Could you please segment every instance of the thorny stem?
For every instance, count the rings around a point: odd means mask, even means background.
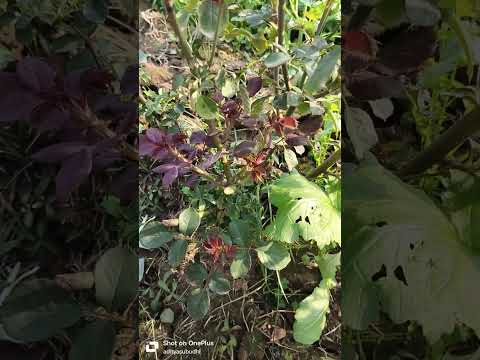
[[[325,160],[322,164],[307,175],[307,178],[312,179],[314,179],[323,174],[340,159],[341,155],[341,149],[339,148]]]
[[[400,175],[406,176],[420,173],[428,169],[432,166],[439,162],[453,150],[464,142],[468,137],[477,132],[480,131],[480,107],[477,108],[459,120],[440,136],[427,148],[416,157],[405,165],[400,171]]]
[[[317,36],[321,36],[325,27],[327,19],[333,6],[334,0],[328,0],[327,4],[326,5],[320,21],[317,28],[316,33]],[[302,90],[304,86],[308,75],[306,71],[304,71],[301,79],[300,80],[298,87]],[[291,106],[287,111],[287,115],[292,115],[295,110],[295,107]]]
[[[192,51],[189,45],[183,36],[177,21],[176,17],[175,10],[172,4],[172,0],[164,0],[164,5],[167,17],[167,21],[174,31],[176,36],[178,40],[181,51],[189,66],[192,73],[194,73],[195,67],[194,59],[192,53]]]
[[[206,178],[213,182],[217,182],[215,176],[197,166],[192,164],[179,152],[175,149],[174,148],[170,148],[170,152],[180,161],[188,164],[191,166],[191,170],[197,174]]]
[[[98,133],[105,137],[114,140],[119,138],[116,133],[107,127],[105,123],[97,118],[94,113],[87,108],[86,109],[81,106],[77,103],[72,101],[72,103],[75,113],[78,117],[86,126],[94,129]],[[134,161],[138,161],[139,159],[138,151],[132,146],[125,141],[121,141],[120,145],[122,151],[126,157],[130,160]]]
[[[278,43],[279,47],[284,45],[285,22],[285,0],[278,0],[278,11],[277,9],[278,17],[278,25],[277,23],[278,31]],[[285,85],[287,91],[290,91],[290,89],[288,71],[288,66],[285,62],[285,64],[282,64],[282,71],[284,79]]]
[[[220,28],[221,28],[224,15],[225,11],[225,5],[224,0],[219,0],[218,4],[219,8],[219,15],[218,19],[215,33],[214,38],[213,48],[208,62],[208,69],[212,66],[216,51],[219,38]]]

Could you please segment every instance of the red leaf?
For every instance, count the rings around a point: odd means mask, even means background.
[[[342,48],[345,52],[357,56],[369,58],[374,57],[376,52],[374,42],[374,40],[370,38],[368,34],[364,32],[358,31],[354,31],[352,32],[347,32],[343,33],[342,38],[343,43]]]
[[[290,116],[282,118],[279,122],[284,128],[291,129],[296,129],[298,126],[298,122],[294,117]]]

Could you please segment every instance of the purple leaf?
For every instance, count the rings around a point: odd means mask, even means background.
[[[55,104],[49,103],[45,103],[34,109],[36,110],[32,113],[31,120],[33,126],[42,131],[46,131],[57,130],[63,127],[63,126],[70,118],[70,113],[66,111],[55,106]]]
[[[63,161],[62,166],[56,178],[56,192],[57,198],[61,201],[66,200],[67,196],[88,178],[92,170],[92,151],[85,149]]]
[[[26,120],[30,119],[31,114],[34,109],[44,101],[34,94],[25,90],[19,90],[17,91],[13,91],[5,95],[0,97],[0,122],[14,122],[22,120]]]
[[[127,167],[118,175],[114,176],[114,182],[111,186],[111,190],[113,194],[123,201],[122,202],[126,203],[138,200],[138,163],[135,162],[131,165]]]
[[[137,64],[133,66],[129,66],[126,70],[121,80],[120,87],[122,94],[127,95],[134,95],[138,93],[139,89],[139,68]]]
[[[117,150],[115,142],[109,139],[100,142],[95,145],[93,153],[93,166],[94,170],[99,170],[104,169],[118,161],[121,160],[121,153]]]
[[[170,164],[164,164],[153,169],[154,172],[161,174],[163,174],[162,182],[162,186],[166,188],[170,186],[176,179],[179,175],[179,167],[178,165]]]
[[[241,122],[244,126],[248,128],[255,129],[259,127],[261,122],[258,118],[250,117],[245,117],[241,119]]]
[[[190,144],[204,144],[206,140],[207,135],[206,134],[204,131],[195,131],[197,132],[193,132],[190,138]]]
[[[32,158],[37,161],[47,163],[56,163],[65,160],[73,155],[83,151],[89,150],[93,147],[83,142],[65,142],[63,143],[55,144],[42,149],[36,153],[32,155]]]
[[[216,153],[207,155],[205,159],[198,165],[201,169],[207,170],[209,168],[219,160],[224,154],[222,152],[218,152]]]
[[[292,133],[289,133],[286,138],[286,141],[289,146],[295,146],[306,145],[308,142],[308,140],[306,136],[296,134]]]
[[[211,97],[212,101],[213,100],[218,104],[220,104],[223,100],[224,98],[221,92],[222,91],[217,90]]]
[[[252,154],[253,151],[255,147],[256,143],[252,141],[244,141],[235,148],[233,152],[234,156],[239,157],[244,157],[248,155]]]
[[[347,85],[349,90],[353,96],[360,100],[374,100],[387,97],[400,98],[404,97],[405,95],[404,87],[401,81],[391,76],[378,75],[374,73],[366,72],[353,79],[350,84]]]
[[[252,97],[258,93],[262,87],[263,84],[262,79],[261,77],[254,77],[247,80],[247,91],[250,97]]]
[[[55,85],[55,81],[56,73],[52,67],[44,61],[38,58],[28,57],[18,63],[16,72],[20,81],[23,85],[36,92],[45,92],[52,89]]]
[[[323,117],[319,115],[308,115],[299,119],[299,124],[298,128],[304,135],[311,136],[318,132],[318,131],[321,127],[323,123]]]
[[[198,175],[192,175],[190,176],[189,176],[186,182],[186,185],[191,188],[195,186],[198,182],[200,178]]]
[[[146,136],[148,139],[150,141],[154,143],[159,144],[165,141],[165,133],[159,129],[153,128],[149,128],[146,132]]]

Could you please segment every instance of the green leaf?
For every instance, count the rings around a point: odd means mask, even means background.
[[[110,360],[113,354],[116,333],[114,323],[109,320],[95,320],[79,330],[78,334],[74,337],[72,347],[69,354],[69,360],[82,360],[86,359],[97,360]]]
[[[212,292],[220,295],[224,295],[228,293],[230,290],[230,284],[223,274],[219,272],[215,272],[212,276],[209,282],[209,288]]]
[[[96,298],[97,302],[103,306],[109,311],[123,311],[135,297],[138,285],[138,257],[128,249],[121,247],[116,247],[109,250],[100,258],[96,264],[94,272],[95,282]]]
[[[404,0],[383,0],[376,6],[375,11],[379,14],[378,19],[385,25],[389,27],[393,27],[401,23],[402,20],[405,16],[405,11]]]
[[[290,256],[288,250],[284,246],[279,243],[275,242],[271,242],[266,245],[262,247],[256,249],[258,257],[261,263],[267,268],[271,270],[281,270],[285,268],[290,262]]]
[[[145,226],[140,233],[139,237],[140,247],[147,249],[157,249],[171,241],[173,238],[173,234],[166,229],[161,223],[156,221],[153,221],[145,225]]]
[[[105,21],[108,14],[108,3],[104,0],[86,0],[84,4],[83,10],[83,14],[87,20],[97,24],[103,24]]]
[[[174,312],[169,308],[165,308],[160,315],[160,320],[162,323],[171,324],[173,323],[174,319]]]
[[[288,54],[281,52],[273,52],[275,53],[271,53],[266,57],[265,61],[265,64],[267,68],[273,68],[285,64],[290,60],[290,56]]]
[[[34,279],[36,280],[26,281],[17,286],[9,296],[0,308],[0,339],[22,343],[26,343],[38,341],[43,341],[60,334],[62,330],[75,324],[81,317],[81,308],[66,291],[56,285],[53,281],[41,279]]]
[[[341,252],[336,254],[328,254],[321,256],[316,257],[316,260],[321,273],[323,279],[330,279],[335,280],[337,270],[340,266],[341,262]]]
[[[304,88],[308,93],[313,94],[318,92],[323,89],[331,78],[339,64],[341,55],[341,46],[336,46],[319,61],[312,75],[310,76],[305,84]]]
[[[234,258],[230,266],[230,272],[234,280],[242,277],[246,275],[249,271],[251,267],[251,258],[249,253],[247,249],[241,249],[237,250]]]
[[[229,225],[229,230],[232,240],[233,244],[243,247],[248,246],[251,242],[251,227],[248,222],[236,219],[232,219]]]
[[[4,69],[8,64],[9,63],[15,60],[15,57],[12,51],[9,50],[2,45],[0,45],[0,70]]]
[[[218,24],[218,21],[220,21],[219,36],[223,35],[223,31],[228,20],[228,13],[225,9],[224,15],[220,20],[220,7],[218,3],[212,0],[203,0],[199,7],[198,11],[199,21],[198,23],[200,32],[206,37],[210,40],[214,40]]]
[[[222,96],[229,98],[233,97],[236,93],[237,90],[235,82],[233,82],[233,81],[229,79],[225,81],[225,83],[221,89]]]
[[[370,106],[375,116],[385,121],[394,113],[394,106],[392,101],[388,98],[384,98],[380,99],[374,100],[369,101]]]
[[[181,233],[188,235],[192,235],[198,228],[201,222],[201,219],[199,214],[195,209],[191,208],[186,208],[188,209],[183,210],[179,217],[179,229]]]
[[[274,240],[291,244],[296,241],[300,236],[306,241],[316,241],[317,245],[320,249],[333,242],[340,245],[341,239],[340,212],[334,205],[331,200],[315,183],[311,182],[301,175],[297,173],[293,173],[279,179],[271,186],[270,193],[271,203],[279,209],[274,220],[265,230],[265,234]]]
[[[298,164],[298,160],[296,155],[294,151],[290,149],[286,148],[285,147],[284,154],[285,161],[289,171],[292,171]]]
[[[380,315],[372,310],[381,305],[381,311],[386,313],[396,324],[412,320],[419,323],[430,343],[437,341],[443,333],[452,333],[456,325],[460,323],[472,328],[475,332],[480,333],[480,319],[477,297],[472,295],[472,289],[477,289],[480,276],[480,257],[470,253],[461,242],[457,231],[445,213],[424,193],[406,184],[378,164],[373,157],[363,162],[342,181],[345,203],[341,215],[345,214],[342,224],[350,235],[343,247],[342,270],[342,319],[346,325],[363,330]],[[378,273],[383,266],[386,275],[375,282],[371,277]]]
[[[208,97],[203,95],[198,97],[196,104],[196,111],[199,117],[200,117],[206,120],[211,120],[216,119],[218,112],[218,107],[217,103]]]
[[[442,16],[440,10],[428,0],[405,0],[405,6],[406,14],[412,25],[419,26],[433,26],[437,24],[440,20]]]
[[[345,119],[347,130],[354,147],[356,155],[358,159],[363,159],[365,155],[378,141],[378,137],[372,120],[368,113],[359,108],[348,107],[345,111]]]
[[[187,311],[190,316],[195,320],[199,320],[203,318],[208,312],[210,305],[210,299],[207,290],[196,288],[191,293],[187,300]]]
[[[179,265],[183,260],[185,257],[188,245],[187,241],[182,239],[179,239],[174,242],[171,247],[168,254],[168,261],[171,267],[175,267]]]
[[[189,267],[186,272],[187,281],[191,284],[200,286],[207,277],[207,271],[203,265],[199,263],[195,263],[190,266]]]
[[[294,339],[298,342],[306,345],[310,345],[319,340],[326,323],[326,315],[329,310],[329,305],[330,293],[328,287],[323,280],[312,294],[303,300],[299,305],[295,313],[295,321],[293,327],[293,331]]]

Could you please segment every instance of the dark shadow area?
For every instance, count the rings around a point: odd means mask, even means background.
[[[138,154],[137,150],[138,94],[138,4],[134,1],[47,0],[37,1],[10,1],[0,1],[0,357],[6,360],[41,359],[136,359],[138,352],[137,339],[138,235]]]
[[[476,1],[343,1],[342,68],[343,127],[342,222],[342,359],[473,359],[479,356],[480,318],[478,314],[478,304],[480,269],[479,238],[480,193],[478,189],[480,170],[480,115],[478,63],[479,28],[478,24],[479,6]]]

